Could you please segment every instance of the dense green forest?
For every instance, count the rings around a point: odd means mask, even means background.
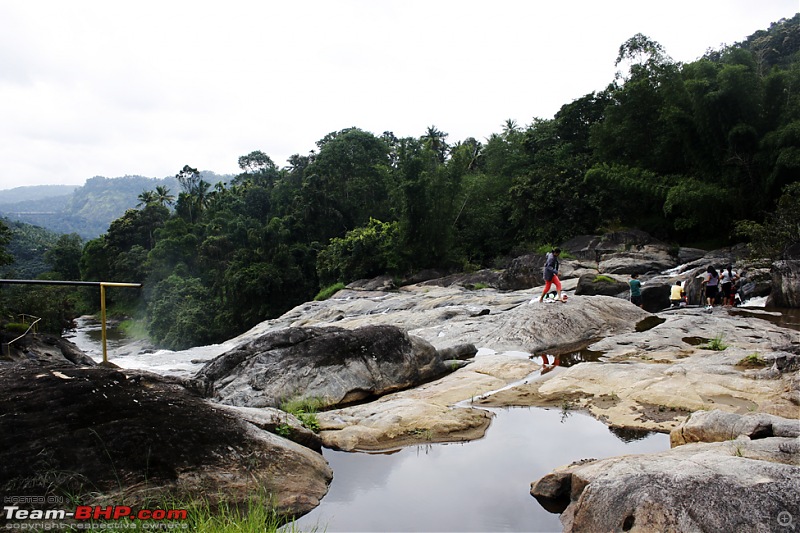
[[[141,191],[139,206],[113,221],[105,234],[84,244],[80,258],[80,276],[86,280],[144,282],[142,293],[114,292],[115,304],[139,313],[152,339],[161,346],[181,348],[224,340],[313,297],[325,285],[388,273],[400,277],[427,268],[462,270],[503,266],[509,257],[579,235],[635,226],[669,242],[712,248],[746,238],[762,244],[759,252],[777,257],[791,242],[798,242],[800,154],[800,14],[688,64],[674,62],[660,45],[640,33],[621,45],[617,59],[618,75],[607,87],[565,104],[552,119],[535,119],[525,127],[510,119],[484,142],[471,138],[452,142],[433,125],[418,138],[398,138],[388,131],[378,135],[353,127],[325,135],[308,155],[293,155],[282,169],[260,150],[239,157],[240,174],[227,183],[210,183],[188,164],[176,174],[178,188]],[[62,242],[62,255],[76,243]]]

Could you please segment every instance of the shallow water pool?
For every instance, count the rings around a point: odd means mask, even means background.
[[[405,448],[390,454],[353,453],[323,450],[334,472],[334,480],[320,506],[295,522],[295,528],[302,531],[353,532],[360,531],[381,532],[400,531],[441,532],[562,531],[559,516],[548,512],[529,494],[530,484],[555,468],[585,458],[604,458],[618,455],[657,452],[669,449],[668,434],[627,432],[612,433],[605,425],[584,413],[540,408],[491,409],[496,415],[485,437],[477,441],[455,444],[435,444]]]

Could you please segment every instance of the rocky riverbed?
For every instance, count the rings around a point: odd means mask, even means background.
[[[323,497],[331,475],[317,459],[320,446],[347,451],[386,451],[409,445],[471,440],[481,437],[492,423],[491,413],[481,407],[546,406],[585,411],[613,428],[690,434],[685,427],[711,413],[730,415],[728,438],[762,442],[737,447],[714,445],[693,456],[680,438],[672,439],[677,451],[659,469],[637,465],[633,459],[618,458],[614,478],[623,485],[647,487],[675,468],[694,464],[696,471],[685,474],[695,497],[691,504],[675,497],[676,517],[667,519],[663,506],[637,506],[636,501],[656,497],[652,493],[631,491],[612,512],[604,499],[591,499],[600,487],[602,467],[588,463],[566,466],[531,492],[542,502],[560,501],[564,528],[578,530],[589,528],[635,530],[697,528],[742,524],[745,529],[759,530],[773,514],[800,508],[796,487],[783,478],[800,479],[800,453],[794,445],[800,434],[800,332],[775,324],[769,310],[743,314],[735,309],[690,307],[652,312],[676,275],[693,282],[708,257],[695,258],[694,266],[678,266],[678,256],[656,246],[653,268],[673,268],[670,274],[651,274],[647,311],[618,296],[591,291],[603,264],[613,276],[627,268],[642,268],[644,251],[614,257],[592,254],[596,261],[579,258],[564,265],[567,303],[538,303],[537,257],[520,260],[504,271],[438,279],[397,287],[388,279],[354,284],[325,301],[306,303],[223,344],[167,354],[154,352],[112,357],[119,374],[105,374],[99,369],[79,370],[88,363],[67,348],[23,347],[15,358],[26,360],[29,386],[45,379],[57,396],[70,388],[103,392],[114,401],[102,414],[109,424],[40,409],[36,394],[21,391],[15,362],[4,363],[2,382],[0,397],[3,424],[2,490],[17,490],[31,474],[27,458],[58,444],[45,438],[26,448],[18,428],[47,423],[47,412],[68,422],[58,442],[83,442],[79,458],[108,456],[107,442],[120,443],[111,453],[122,455],[115,478],[126,480],[123,489],[78,461],[67,464],[76,454],[50,454],[49,469],[73,469],[106,492],[98,501],[108,501],[108,494],[145,494],[155,480],[147,475],[151,464],[162,464],[157,483],[189,498],[202,487],[215,487],[220,495],[240,502],[253,483],[280,495],[279,510],[287,515],[304,513]],[[229,457],[211,444],[195,453],[162,429],[123,425],[122,420],[152,420],[171,405],[186,406],[186,416],[225,434],[219,437],[235,454]],[[771,497],[770,517],[752,512],[736,522],[703,521],[703,493],[737,483],[743,495],[753,480],[761,480],[757,499]],[[304,430],[297,419],[278,409],[288,399],[321,404],[318,435]],[[140,436],[135,447],[146,455],[130,453],[113,434],[126,426]],[[777,291],[790,296],[796,292],[790,268],[781,264]],[[271,463],[269,457],[291,457],[299,469],[294,474]],[[750,431],[738,420],[754,415],[775,417],[755,425],[766,429]],[[594,361],[567,366],[571,353],[590,349]],[[726,474],[739,460],[758,461],[751,473]],[[240,472],[230,480],[219,474],[227,468]],[[543,357],[565,364],[542,368]],[[623,473],[634,470],[641,476],[626,482]],[[157,369],[161,376],[136,369],[144,366]],[[281,475],[247,475],[252,469]],[[135,415],[146,403],[148,419]],[[728,260],[726,253],[718,253],[713,261]],[[755,288],[766,279],[760,270]],[[684,508],[693,521],[680,518]]]

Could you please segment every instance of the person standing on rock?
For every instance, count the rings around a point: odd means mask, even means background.
[[[538,302],[542,302],[545,296],[551,287],[551,285],[555,285],[557,291],[556,300],[561,301],[562,297],[561,292],[562,288],[558,273],[560,264],[558,259],[561,252],[560,248],[554,248],[547,256],[543,271],[544,279],[546,283]]]
[[[734,306],[735,291],[733,290],[734,282],[739,278],[735,271],[732,271],[732,266],[727,264],[727,267],[720,272],[720,282],[723,298],[723,305],[728,306]]]
[[[703,284],[705,287],[705,294],[707,302],[707,309],[711,309],[717,296],[718,292],[720,277],[716,270],[711,266],[709,266],[704,277]]]
[[[639,276],[637,273],[633,273],[629,281],[630,291],[630,301],[641,308],[643,307],[642,301],[641,288],[642,284],[638,277]]]

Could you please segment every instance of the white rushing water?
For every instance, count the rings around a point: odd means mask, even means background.
[[[129,340],[112,327],[107,328],[107,352],[108,360],[122,368],[150,371],[162,375],[189,377],[195,374],[206,362],[236,346],[236,342],[230,341],[226,343],[202,346],[180,351],[164,350],[147,350],[140,344]],[[96,361],[102,362],[101,326],[94,318],[85,316],[76,319],[77,328],[65,336]]]

